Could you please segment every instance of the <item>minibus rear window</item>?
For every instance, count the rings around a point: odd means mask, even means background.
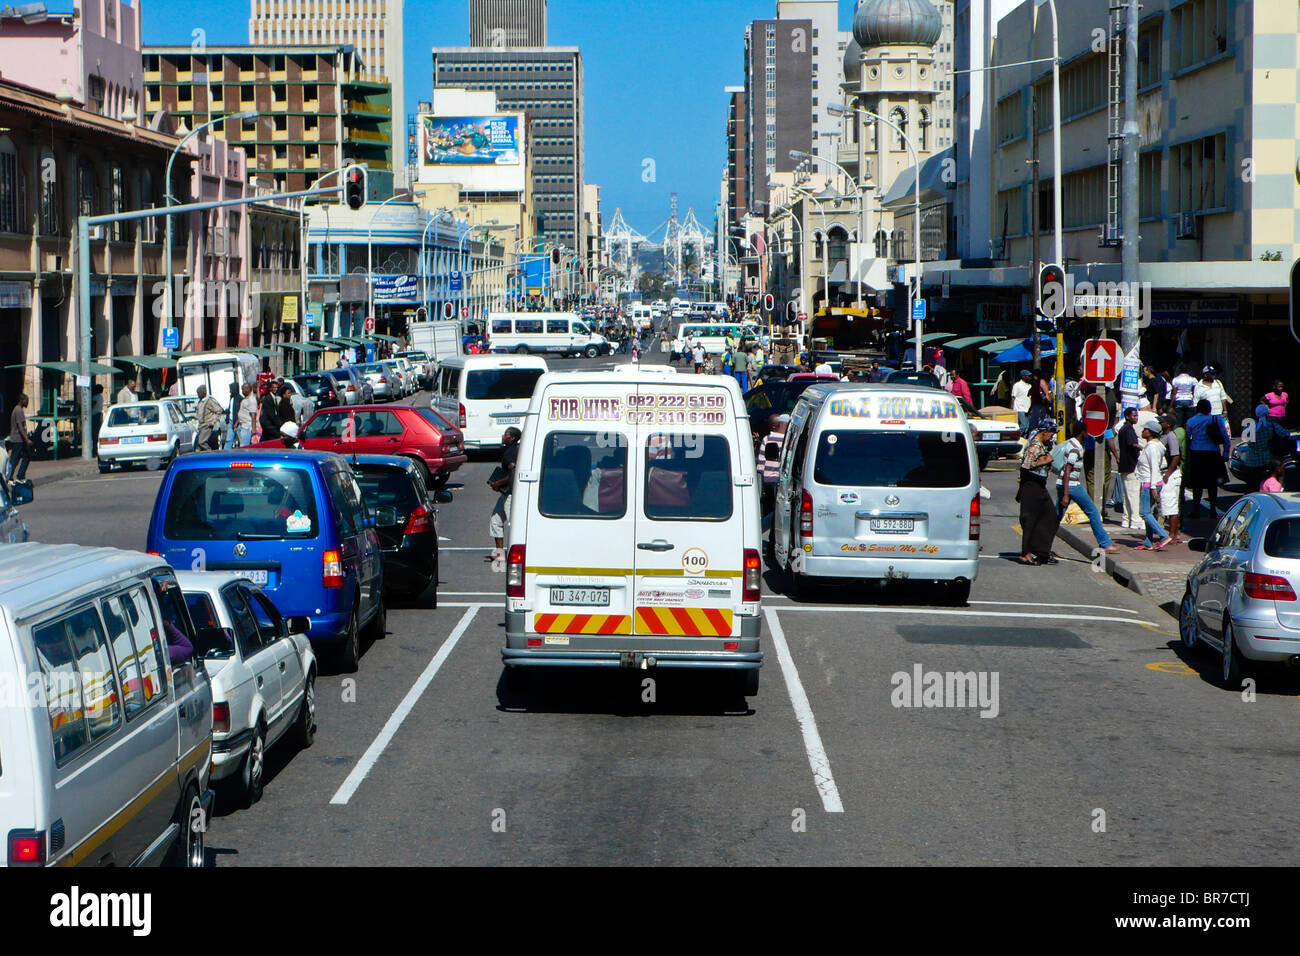
[[[171,489],[164,520],[164,535],[171,540],[300,540],[317,538],[320,529],[315,499],[307,472],[298,468],[263,468],[188,469],[178,473]]]
[[[625,436],[615,433],[557,433],[547,435],[542,456],[538,507],[544,516],[552,518],[619,519],[626,513],[626,480],[628,449]]]
[[[816,455],[813,477],[816,484],[828,486],[922,488],[960,488],[968,486],[971,481],[967,441],[957,432],[852,430],[838,432],[828,431],[821,434]]]
[[[545,371],[540,368],[508,369],[496,369],[469,370],[465,388],[465,396],[467,400],[486,400],[490,401],[527,399],[531,397],[536,381]]]
[[[732,517],[731,449],[725,437],[693,434],[654,434],[647,439],[644,513],[652,520],[722,521]]]

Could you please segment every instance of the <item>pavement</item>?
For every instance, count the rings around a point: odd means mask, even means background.
[[[78,458],[63,458],[56,460],[29,461],[27,476],[35,487],[67,479],[91,477],[98,473],[97,463],[93,460],[83,461]],[[4,454],[0,452],[0,459]]]

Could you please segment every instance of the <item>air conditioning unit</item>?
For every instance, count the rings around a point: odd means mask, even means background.
[[[104,224],[90,226],[88,230],[89,238],[91,240],[100,240],[104,239],[106,235]]]
[[[1175,237],[1180,240],[1199,238],[1199,221],[1195,212],[1190,211],[1178,213],[1176,221]]]
[[[60,272],[64,271],[64,256],[53,253],[43,253],[43,271],[48,272]]]

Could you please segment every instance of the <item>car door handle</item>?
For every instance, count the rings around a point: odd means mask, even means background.
[[[401,439],[398,437],[391,437],[387,439],[388,443],[400,443]]]
[[[259,689],[263,688],[264,679],[262,675],[258,675],[256,679],[256,683]]]
[[[642,550],[656,552],[666,552],[674,549],[674,545],[661,539],[654,540],[656,541],[639,543],[636,546],[638,550]]]
[[[280,661],[278,665],[280,671],[283,672],[286,670],[286,664],[284,661]]]

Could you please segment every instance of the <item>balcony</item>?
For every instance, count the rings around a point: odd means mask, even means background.
[[[381,146],[387,146],[390,141],[389,137],[377,131],[353,128],[347,130],[345,136],[346,141]]]
[[[344,113],[387,119],[391,115],[388,106],[375,105],[365,101],[348,99],[344,101]]]
[[[320,110],[320,103],[318,99],[314,100],[304,101],[302,105],[302,111],[308,113],[318,113]]]

